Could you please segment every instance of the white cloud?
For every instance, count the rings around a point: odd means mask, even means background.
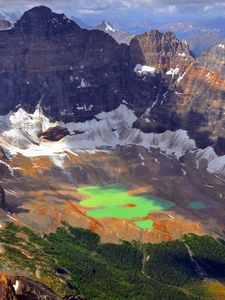
[[[213,4],[209,4],[204,6],[203,10],[206,15],[216,14],[221,15],[225,15],[225,2],[221,3],[220,2],[216,2]]]
[[[217,0],[213,2],[212,0],[141,0],[65,0],[67,1],[58,0],[0,0],[0,10],[12,11],[17,9],[24,10],[33,6],[40,5],[44,5],[49,6],[55,10],[80,12],[78,13],[83,14],[98,14],[106,12],[115,13],[113,12],[128,11],[134,11],[134,13],[136,9],[141,9],[145,10],[148,9],[152,12],[156,14],[173,14],[180,13],[195,14],[199,13],[212,14],[221,14],[225,13],[225,0]]]
[[[154,10],[155,13],[164,14],[176,14],[178,11],[178,9],[176,5],[165,5],[167,6],[163,6],[155,7]]]

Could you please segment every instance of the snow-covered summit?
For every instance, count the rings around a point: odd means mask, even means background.
[[[117,30],[117,29],[113,27],[110,23],[104,20],[98,25],[102,27],[107,31],[114,32]]]

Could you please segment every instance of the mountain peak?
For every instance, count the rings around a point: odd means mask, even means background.
[[[103,20],[99,25],[98,27],[100,28],[101,26],[101,30],[112,32],[115,32],[116,30],[111,24],[111,23],[105,20]]]
[[[70,27],[73,27],[74,30],[75,27],[79,28],[79,26],[69,19],[63,14],[58,14],[53,12],[49,7],[43,6],[38,6],[29,10],[24,13],[20,20],[18,20],[15,26],[17,28],[22,29],[27,32],[36,34],[39,33],[49,31],[55,31],[59,29],[60,27],[62,30],[62,24],[63,26],[63,30],[67,30],[69,26]]]
[[[37,18],[42,19],[46,19],[50,17],[54,14],[50,8],[45,6],[36,6],[38,7],[33,7],[33,8],[25,12],[21,19],[22,20],[26,19],[31,18],[34,20]]]

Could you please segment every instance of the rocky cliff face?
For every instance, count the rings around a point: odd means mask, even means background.
[[[5,300],[29,299],[39,300],[43,299],[50,300],[60,300],[61,298],[54,294],[54,293],[44,286],[33,281],[29,279],[21,277],[10,277],[3,275],[1,275],[0,280],[0,299]]]
[[[174,33],[170,32],[164,33],[166,34],[161,33],[157,30],[153,30],[142,35],[136,36],[131,42],[130,48],[131,62],[133,64],[140,63],[146,65],[155,66],[159,70],[166,71],[170,68],[175,68],[179,65],[183,64],[184,60],[184,56],[186,60],[193,59],[187,44],[185,41],[179,41],[176,37]]]
[[[156,30],[137,36],[131,41],[130,46],[117,44],[115,40],[106,33],[96,30],[89,31],[81,28],[63,15],[55,14],[47,7],[38,7],[27,11],[17,23],[13,29],[0,32],[0,79],[1,91],[0,115],[5,115],[11,110],[16,111],[20,107],[32,113],[39,102],[44,114],[52,119],[68,122],[73,121],[83,121],[93,118],[99,112],[113,110],[123,102],[128,104],[135,112],[138,117],[135,126],[146,132],[162,132],[166,130],[186,129],[197,141],[199,146],[214,145],[219,153],[224,153],[224,104],[225,94],[224,63],[224,46],[214,48],[209,54],[205,54],[196,61],[192,55],[186,42],[177,40],[176,36],[172,33],[163,34]]]
[[[33,111],[38,103],[40,102],[46,114],[53,118],[66,120],[83,119],[89,118],[98,112],[115,108],[123,99],[123,83],[124,69],[126,62],[124,58],[126,51],[121,47],[108,35],[99,31],[90,31],[82,29],[63,15],[54,14],[47,7],[37,7],[25,13],[12,30],[0,33],[1,55],[0,62],[1,70],[0,75],[1,93],[2,101],[0,107],[0,114],[5,114],[21,106],[28,111]]]
[[[5,193],[5,192],[2,186],[0,184],[0,208],[5,209],[6,208]]]
[[[61,300],[65,299],[72,300],[84,300],[84,298],[78,295],[69,295],[64,298],[59,297],[48,288],[42,284],[25,277],[0,275],[0,300],[25,300],[29,299],[36,300]]]
[[[148,108],[143,105],[144,110],[135,125],[146,132],[150,131],[161,132],[167,129],[175,130],[181,128],[188,130],[191,137],[195,138],[198,146],[204,148],[210,145],[214,146],[218,153],[222,154],[225,150],[224,145],[224,111],[225,89],[224,71],[225,47],[223,44],[219,44],[208,53],[203,54],[199,59],[195,60],[191,54],[186,43],[178,41],[172,33],[160,34],[157,30],[141,36],[136,37],[131,43],[130,51],[131,55],[131,59],[135,64],[142,55],[142,63],[154,66],[159,70],[161,75],[160,83],[156,89],[157,85],[151,84],[151,88],[156,90],[156,97],[151,97],[151,101]],[[149,103],[142,98],[143,103]]]

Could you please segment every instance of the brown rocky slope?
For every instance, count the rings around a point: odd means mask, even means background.
[[[19,106],[32,113],[39,102],[42,106],[44,114],[54,119],[66,121],[83,121],[94,117],[97,113],[114,109],[125,100],[140,118],[136,125],[144,131],[161,132],[167,130],[186,129],[197,141],[199,146],[204,147],[212,144],[220,153],[224,153],[224,107],[223,103],[225,98],[224,59],[224,47],[214,47],[209,54],[205,54],[197,60],[193,57],[186,42],[178,40],[172,32],[163,34],[156,30],[135,37],[131,42],[130,46],[117,44],[115,40],[106,33],[96,30],[89,30],[82,29],[75,23],[62,15],[53,13],[49,8],[41,6],[27,11],[15,25],[13,29],[0,32],[0,63],[1,71],[0,75],[1,93],[0,114],[4,115],[11,110],[17,110]],[[154,74],[136,73],[134,69],[137,64],[146,65],[156,69]]]

